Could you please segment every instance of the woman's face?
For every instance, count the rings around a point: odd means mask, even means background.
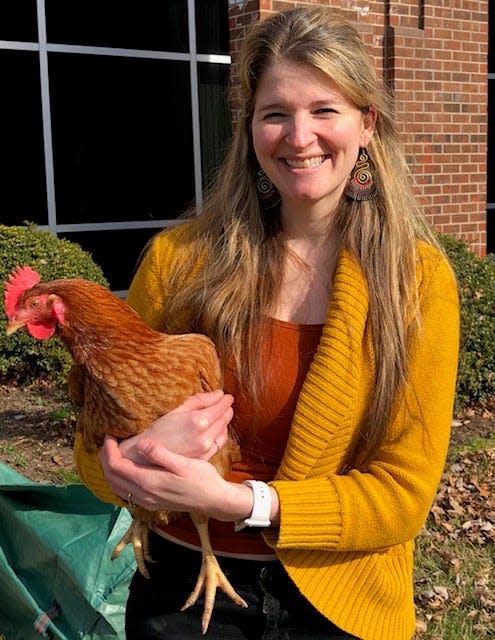
[[[293,206],[323,202],[327,211],[333,210],[342,194],[357,159],[360,147],[366,147],[371,138],[377,113],[372,109],[365,115],[346,99],[335,83],[321,72],[305,65],[282,60],[268,67],[258,86],[255,97],[252,130],[254,148],[260,166],[276,186],[285,204]]]

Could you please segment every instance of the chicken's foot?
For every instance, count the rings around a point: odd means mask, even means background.
[[[202,633],[206,634],[212,614],[214,606],[217,588],[219,588],[234,601],[237,605],[247,608],[247,604],[244,599],[239,596],[222,570],[215,556],[211,545],[208,528],[208,518],[200,514],[191,514],[191,518],[196,526],[201,541],[202,555],[202,563],[200,572],[195,587],[180,610],[183,611],[196,603],[200,595],[204,592],[204,606],[202,618]]]
[[[128,543],[132,543],[134,554],[139,571],[144,577],[148,578],[150,577],[144,561],[153,562],[149,550],[149,543],[148,539],[149,525],[147,522],[133,518],[127,531],[115,547],[112,553],[111,559],[114,560],[121,552]]]

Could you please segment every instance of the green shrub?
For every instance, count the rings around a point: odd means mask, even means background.
[[[0,225],[0,293],[2,301],[0,315],[0,382],[25,384],[44,378],[49,379],[59,384],[64,384],[71,362],[71,358],[62,343],[55,337],[46,341],[37,340],[28,335],[26,331],[20,330],[10,336],[5,335],[6,317],[3,308],[4,283],[15,267],[28,265],[40,273],[42,280],[46,281],[63,277],[79,277],[92,280],[108,287],[108,283],[100,267],[95,264],[91,255],[83,250],[78,244],[57,237],[52,233],[39,230],[33,223],[25,223],[26,227]]]
[[[458,409],[475,403],[484,402],[495,397],[495,262],[492,255],[482,259],[472,252],[465,241],[441,234],[439,238],[451,261],[457,276],[459,284],[461,304],[461,343],[457,387],[456,402]]]

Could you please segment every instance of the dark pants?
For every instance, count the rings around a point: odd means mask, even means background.
[[[238,594],[249,604],[247,610],[235,604],[221,590],[217,591],[213,613],[206,636],[201,633],[201,617],[203,609],[203,598],[185,612],[179,610],[194,587],[201,564],[201,554],[170,542],[152,533],[150,539],[152,556],[156,562],[146,564],[151,576],[147,580],[137,571],[131,583],[126,615],[126,640],[182,640],[206,638],[206,640],[310,640],[359,640],[335,627],[302,597],[278,561],[266,562],[241,560],[222,557],[218,558],[220,565]]]

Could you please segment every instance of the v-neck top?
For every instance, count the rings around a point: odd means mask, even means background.
[[[228,479],[235,482],[241,482],[250,478],[266,481],[273,480],[282,459],[298,397],[320,339],[323,324],[300,324],[267,318],[261,350],[263,378],[264,382],[258,403],[255,404],[239,383],[232,367],[228,367],[225,374],[224,389],[235,397],[233,427],[239,440],[241,459],[234,463],[232,471]],[[211,520],[209,527],[213,548],[218,553],[255,556],[274,556],[273,551],[263,540],[260,530],[234,533],[233,524]],[[164,527],[162,531],[169,538],[199,548],[198,534],[189,517],[183,517]]]

